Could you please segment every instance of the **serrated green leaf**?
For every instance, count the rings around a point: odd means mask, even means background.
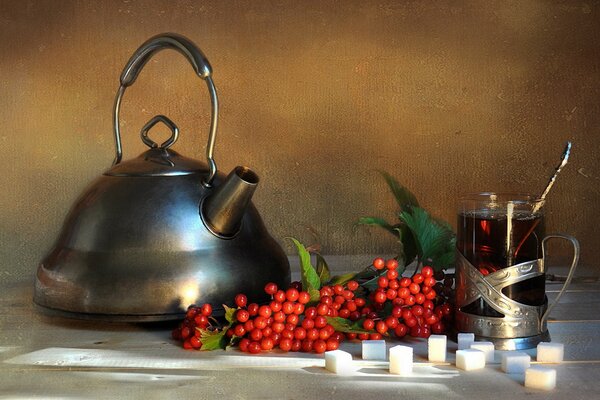
[[[226,349],[230,339],[226,336],[227,326],[223,329],[218,331],[212,331],[205,329],[199,329],[201,332],[200,340],[202,344],[201,350],[207,350]]]
[[[322,286],[323,285],[331,279],[330,271],[327,263],[323,256],[319,253],[314,253],[316,256],[317,263],[316,267],[316,271],[318,276],[320,280],[320,285]]]
[[[231,307],[226,306],[228,305],[223,305],[225,312],[224,316],[226,320],[229,324],[231,324],[235,322],[235,314],[237,310],[238,309]]]
[[[294,238],[289,237],[296,247],[300,259],[301,277],[302,289],[310,294],[311,298],[311,301],[319,301],[319,290],[321,286],[321,281],[315,269],[312,265],[310,259],[310,254],[306,249],[303,244]]]
[[[432,218],[424,209],[417,207],[412,207],[410,212],[404,211],[400,214],[400,218],[410,230],[416,240],[419,262],[429,264],[436,270],[440,270],[451,265],[454,259],[455,249],[455,236],[448,224],[440,222]]]
[[[336,331],[346,333],[373,333],[370,331],[365,330],[362,326],[362,320],[357,321],[353,322],[348,319],[343,318],[339,317],[326,317],[327,321]]]
[[[411,207],[418,207],[419,204],[415,196],[407,188],[400,184],[397,180],[387,173],[383,171],[379,171],[384,178],[390,189],[401,211],[405,211]]]

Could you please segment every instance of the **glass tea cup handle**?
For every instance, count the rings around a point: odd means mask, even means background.
[[[547,272],[545,262],[546,244],[549,239],[561,239],[570,241],[573,246],[573,257],[569,271],[564,283],[556,298],[543,315],[541,319],[541,326],[545,325],[551,312],[557,304],[569,285],[574,275],[574,273],[578,264],[580,253],[580,246],[578,240],[569,235],[559,234],[549,234],[542,241],[542,258],[544,261],[544,271]]]

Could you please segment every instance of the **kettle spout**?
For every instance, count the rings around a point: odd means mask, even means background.
[[[200,214],[203,221],[209,230],[214,234],[220,237],[232,237],[239,231],[245,211],[253,195],[259,180],[258,175],[248,168],[243,166],[238,166],[231,171],[224,183],[215,189],[215,192],[208,196],[201,205],[200,210]]]

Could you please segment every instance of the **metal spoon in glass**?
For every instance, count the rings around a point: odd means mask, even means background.
[[[571,149],[572,145],[570,141],[568,141],[564,150],[560,164],[556,168],[555,172],[549,181],[544,191],[540,197],[541,202],[537,202],[533,210],[534,215],[537,211],[543,206],[545,202],[544,203],[545,198],[554,184],[557,176],[565,165],[567,164]]]

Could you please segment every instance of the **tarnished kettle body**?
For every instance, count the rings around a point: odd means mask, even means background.
[[[267,300],[264,290],[265,283],[272,281],[283,287],[290,283],[290,272],[287,256],[267,231],[250,198],[259,178],[246,167],[238,167],[227,177],[217,171],[212,156],[216,126],[216,112],[213,116],[207,153],[209,162],[205,163],[182,156],[169,148],[177,138],[178,130],[171,120],[163,116],[154,117],[142,130],[142,140],[152,148],[136,158],[120,162],[120,133],[118,127],[118,107],[124,90],[119,90],[115,111],[117,151],[114,165],[87,188],[69,212],[56,245],[39,266],[36,277],[34,300],[40,306],[78,317],[138,321],[154,321],[181,318],[189,304],[211,303],[218,314],[223,312],[221,305],[232,301],[236,293],[244,293],[256,301]],[[159,121],[172,128],[173,136],[160,146],[148,139],[148,130]],[[151,44],[162,43],[168,38],[177,45],[194,46],[182,36],[168,34],[155,37],[140,47],[134,58]],[[210,94],[216,111],[216,91]]]

